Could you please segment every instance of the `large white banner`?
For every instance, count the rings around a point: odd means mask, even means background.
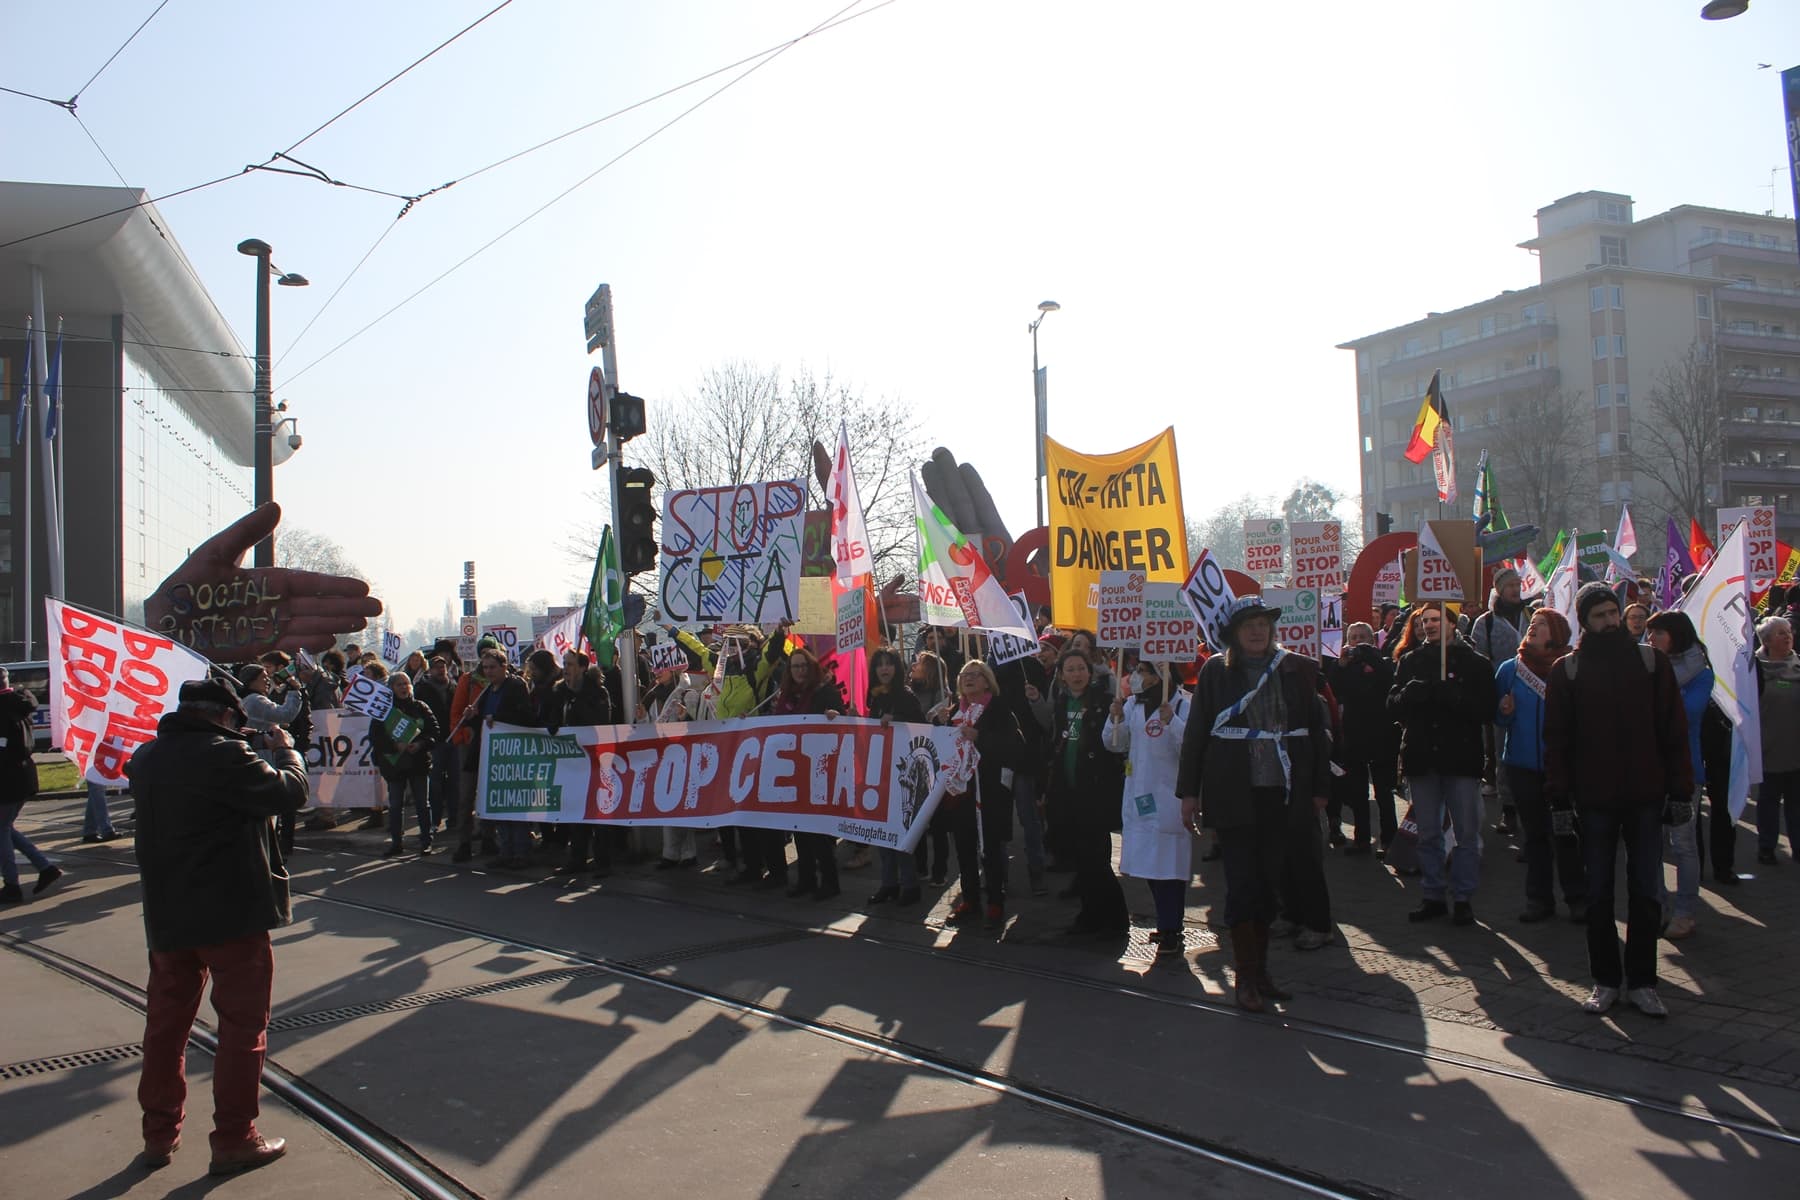
[[[312,740],[300,749],[305,757],[312,805],[325,808],[376,808],[386,804],[386,788],[373,757],[369,732],[370,716],[344,709],[313,710],[311,717]],[[443,746],[437,752],[447,752]]]
[[[1770,586],[1781,566],[1777,546],[1775,508],[1767,506],[1723,507],[1717,510],[1718,542],[1721,546],[1740,521],[1746,522],[1747,551],[1751,591],[1758,594]]]
[[[1707,652],[1715,677],[1712,699],[1733,723],[1728,806],[1735,821],[1742,814],[1752,785],[1762,781],[1762,733],[1754,660],[1753,610],[1750,599],[1749,521],[1736,525],[1723,540],[1717,553],[1678,608],[1690,618]]]
[[[50,693],[44,700],[49,706],[53,744],[62,747],[85,780],[117,787],[123,781],[124,766],[139,746],[154,738],[161,715],[177,707],[180,684],[208,676],[208,661],[180,644],[125,623],[49,598],[45,599],[49,647]]]
[[[666,490],[660,534],[659,607],[665,621],[690,628],[723,622],[770,626],[798,617],[807,489],[803,480],[782,480],[733,486]]]
[[[914,850],[941,796],[940,768],[950,763],[959,740],[953,727],[841,717],[745,717],[737,720],[569,728],[553,736],[545,731],[497,724],[483,729],[479,770],[479,813],[484,819],[612,825],[742,826],[819,833],[881,847]]]
[[[1294,522],[1291,527],[1292,537],[1292,571],[1290,581],[1294,588],[1315,590],[1322,593],[1343,591],[1345,579],[1342,554],[1342,530],[1339,521],[1323,522]]]

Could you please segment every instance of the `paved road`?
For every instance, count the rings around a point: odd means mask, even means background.
[[[1789,1144],[1539,1083],[1542,1077],[1723,1117],[1800,1127],[1800,1093],[1780,1054],[1756,1064],[1743,1044],[1781,1042],[1798,1014],[1789,989],[1747,987],[1793,969],[1796,938],[1780,907],[1800,877],[1752,880],[1712,906],[1700,937],[1665,953],[1672,1021],[1576,1019],[1581,931],[1569,925],[1417,930],[1402,919],[1411,895],[1371,860],[1334,860],[1330,872],[1347,946],[1277,954],[1276,970],[1299,993],[1282,1020],[1250,1020],[1223,1010],[1225,966],[1203,920],[1216,891],[1196,888],[1190,964],[1153,967],[1137,947],[1069,946],[1049,937],[1069,915],[1064,901],[1022,901],[1004,936],[946,930],[932,916],[870,920],[853,909],[867,890],[852,872],[841,905],[746,896],[709,875],[628,869],[603,884],[450,867],[443,859],[379,861],[380,834],[302,835],[295,925],[279,933],[274,1059],[394,1132],[486,1196],[592,1194],[597,1182],[656,1196],[1049,1196],[1294,1195],[1291,1188],[656,984],[664,979],[875,1036],[1374,1194],[1487,1196],[1676,1196],[1730,1188],[1751,1195],[1791,1195],[1800,1151]],[[0,917],[1,929],[141,982],[143,950],[127,844],[69,846],[78,806],[45,803],[26,815],[72,863],[67,887]],[[15,1092],[0,1088],[4,1129],[33,1128],[38,1160],[66,1155],[74,1113],[106,1084],[110,1118],[90,1136],[104,1182],[130,1155],[129,1062],[69,1068],[40,1078],[24,1119]],[[0,1023],[0,1063],[130,1042],[130,1027],[95,1025],[57,979],[41,1005],[55,1020]],[[537,948],[555,947],[630,965],[650,978],[622,978]],[[1510,854],[1498,843],[1486,851],[1493,894],[1518,885]],[[322,1147],[262,1173],[304,1179],[331,1154]],[[1738,1034],[1745,1013],[1780,1019],[1721,1045],[1705,1036]],[[29,996],[34,966],[0,954]],[[1484,916],[1509,916],[1516,903],[1484,898]],[[303,1122],[271,1112],[280,1133]],[[193,1172],[151,1183],[173,1190]]]

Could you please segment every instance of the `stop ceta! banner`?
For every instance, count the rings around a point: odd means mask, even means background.
[[[154,738],[161,715],[177,707],[180,684],[208,676],[209,662],[184,646],[145,630],[46,597],[50,677],[49,705],[53,741],[72,759],[84,780],[115,786],[121,782],[126,762],[140,745]]]
[[[1098,614],[1096,626],[1096,644],[1105,647],[1135,648],[1142,638],[1144,621],[1143,594],[1146,581],[1141,571],[1103,571],[1100,576]]]
[[[1143,592],[1143,636],[1139,644],[1139,661],[1181,663],[1192,662],[1198,654],[1198,624],[1181,595],[1182,585],[1169,583],[1146,583]]]
[[[1717,510],[1718,533],[1715,543],[1722,546],[1740,520],[1746,522],[1747,545],[1750,568],[1750,590],[1754,593],[1766,590],[1779,572],[1781,565],[1776,543],[1776,516],[1774,507],[1764,506],[1722,507]]]
[[[1245,555],[1245,573],[1259,579],[1267,576],[1283,574],[1284,569],[1284,521],[1278,518],[1247,518],[1244,523]]]
[[[951,727],[804,715],[655,725],[576,727],[555,733],[497,724],[483,729],[479,768],[479,812],[485,819],[606,825],[742,826],[824,834],[879,847],[914,850],[941,795],[940,770],[952,761],[957,735]]]
[[[1346,584],[1342,553],[1342,523],[1331,522],[1295,522],[1291,524],[1292,549],[1291,585],[1298,589],[1312,589],[1321,592],[1341,592]]]
[[[1319,593],[1311,589],[1283,589],[1265,588],[1262,593],[1265,602],[1282,610],[1276,622],[1276,638],[1279,643],[1291,652],[1317,658],[1321,656],[1322,639],[1321,611]]]

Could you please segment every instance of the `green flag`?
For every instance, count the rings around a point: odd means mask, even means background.
[[[1537,564],[1540,576],[1547,580],[1551,574],[1561,562],[1564,546],[1568,536],[1568,531],[1564,529],[1559,531],[1547,555],[1540,559]]]
[[[582,629],[597,661],[603,666],[611,666],[614,660],[616,640],[624,629],[623,603],[624,595],[624,578],[620,569],[614,534],[609,524],[603,530],[585,607]]]
[[[1488,530],[1497,533],[1510,527],[1499,501],[1492,465],[1488,457],[1488,453],[1485,449],[1481,455],[1478,472],[1473,514],[1477,519],[1486,514],[1491,514]]]

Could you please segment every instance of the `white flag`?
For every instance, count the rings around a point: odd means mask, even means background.
[[[1548,584],[1539,571],[1537,566],[1528,554],[1523,554],[1513,560],[1512,566],[1520,573],[1522,597],[1542,596],[1548,591]]]
[[[1609,557],[1611,561],[1606,572],[1606,582],[1611,583],[1622,577],[1632,578],[1633,569],[1627,560],[1636,552],[1638,545],[1634,527],[1630,516],[1628,502],[1624,502],[1619,523]]]
[[[840,423],[840,439],[828,483],[828,499],[831,505],[832,553],[836,564],[835,577],[844,587],[854,586],[859,576],[872,573],[873,565],[864,513],[852,468],[847,437],[847,424]]]
[[[1572,633],[1572,645],[1579,642],[1582,632],[1577,616],[1576,597],[1580,587],[1577,550],[1578,530],[1572,530],[1566,540],[1563,556],[1547,582],[1546,605],[1562,614],[1569,623]]]
[[[1732,722],[1729,806],[1734,820],[1741,816],[1751,785],[1762,782],[1762,737],[1754,660],[1753,610],[1750,599],[1750,561],[1748,527],[1741,521],[1729,534],[1692,589],[1678,607],[1690,618],[1708,655],[1715,676],[1712,699]]]

